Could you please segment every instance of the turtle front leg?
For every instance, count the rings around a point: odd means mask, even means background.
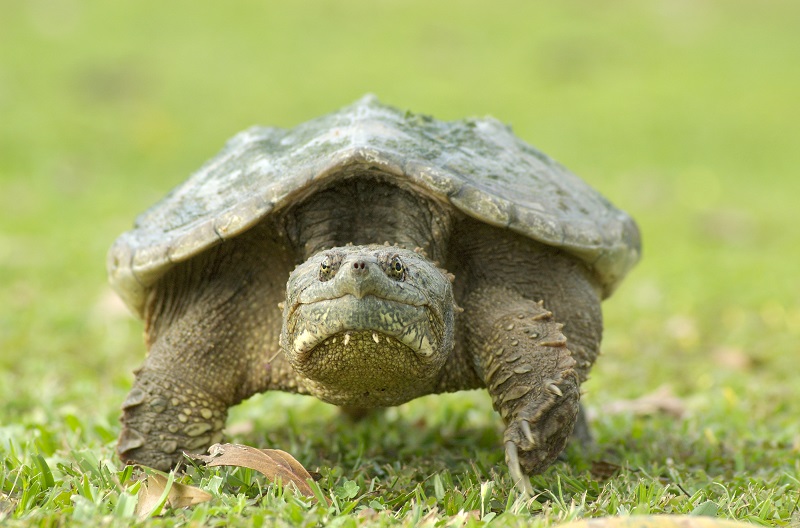
[[[506,288],[496,287],[474,292],[469,297],[465,313],[469,314],[468,339],[479,372],[492,398],[494,408],[500,413],[506,425],[504,436],[506,459],[512,479],[518,488],[530,494],[532,490],[527,475],[543,471],[564,449],[576,423],[579,407],[579,378],[574,369],[576,363],[566,345],[567,341],[561,331],[562,325],[553,320],[552,313],[545,309],[542,302],[531,301]]]
[[[210,391],[196,376],[182,376],[175,372],[157,366],[148,361],[142,368],[136,371],[136,382],[123,403],[122,431],[116,448],[120,459],[127,463],[136,463],[167,471],[181,460],[184,452],[203,452],[210,444],[221,442],[228,408],[235,403]]]
[[[301,389],[295,374],[280,352],[278,341],[281,325],[281,313],[278,307],[292,263],[274,259],[271,267],[263,264],[264,255],[283,253],[266,225],[170,270],[151,293],[146,310],[146,334],[149,352],[144,364],[136,373],[135,383],[123,404],[122,429],[117,448],[121,460],[165,470],[176,465],[182,458],[183,452],[199,452],[222,439],[228,408],[256,393],[276,389],[296,392]]]

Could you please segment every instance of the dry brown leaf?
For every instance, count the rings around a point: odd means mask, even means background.
[[[682,417],[686,411],[686,407],[684,401],[676,396],[668,385],[664,385],[652,392],[635,399],[614,401],[602,406],[599,413],[605,415],[615,415],[622,414],[643,415],[666,414],[673,417],[678,418]]]
[[[239,444],[214,444],[209,449],[209,455],[187,454],[190,458],[204,462],[210,467],[217,466],[232,466],[249,468],[264,474],[268,480],[273,481],[281,480],[285,484],[292,482],[298,491],[305,496],[314,497],[313,492],[306,481],[312,478],[306,469],[293,457],[284,451],[272,449],[261,449]]]
[[[556,528],[747,528],[755,525],[747,523],[702,516],[678,515],[649,515],[647,516],[626,516],[604,517],[581,520],[560,525]]]
[[[750,370],[754,365],[754,360],[740,349],[732,347],[720,346],[712,351],[712,358],[718,366],[732,370],[744,372]]]
[[[150,474],[143,483],[138,494],[138,500],[135,512],[140,519],[147,518],[158,507],[168,483],[168,478],[159,474]],[[211,494],[196,487],[179,483],[172,481],[166,500],[165,505],[174,508],[183,508],[207,501],[213,498]]]
[[[592,477],[600,481],[605,481],[616,475],[622,468],[622,466],[606,461],[600,460],[596,461],[592,461],[590,471]]]
[[[10,513],[16,509],[19,500],[4,493],[0,491],[0,514]]]

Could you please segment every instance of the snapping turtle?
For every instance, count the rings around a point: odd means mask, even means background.
[[[132,310],[144,319],[148,355],[123,406],[122,429],[117,448],[121,459],[163,469],[178,463],[183,451],[198,452],[221,439],[228,408],[256,393],[274,389],[310,395],[351,410],[396,405],[426,394],[486,387],[505,424],[505,454],[513,480],[524,489],[530,484],[522,476],[543,470],[563,449],[578,419],[579,389],[598,353],[602,330],[601,303],[640,257],[639,233],[633,220],[556,162],[515,137],[508,127],[491,118],[446,122],[399,111],[367,96],[349,107],[290,129],[254,127],[233,137],[216,157],[136,220],[134,229],[121,235],[110,250],[108,264],[111,284]]]

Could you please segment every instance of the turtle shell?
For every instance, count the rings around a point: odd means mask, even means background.
[[[366,96],[348,107],[289,129],[253,127],[233,137],[215,157],[135,220],[134,228],[120,236],[108,252],[108,271],[111,284],[133,311],[142,316],[146,293],[170,267],[254,226],[262,219],[298,201],[345,174],[361,169],[375,171],[403,187],[450,204],[465,214],[494,226],[504,227],[541,242],[564,249],[587,263],[596,272],[607,296],[640,257],[640,237],[635,222],[567,169],[515,136],[509,127],[490,117],[444,122],[381,104],[374,96]]]

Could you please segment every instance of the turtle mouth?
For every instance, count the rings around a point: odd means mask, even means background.
[[[392,340],[404,345],[420,358],[426,358],[435,355],[431,311],[425,306],[415,305],[370,295],[359,299],[349,293],[336,298],[319,300],[294,306],[287,318],[286,337],[291,342],[285,343],[299,362],[304,362],[320,344],[329,340],[338,341],[346,351],[354,341],[353,335],[368,335],[374,343],[374,352],[378,353]],[[362,346],[358,352],[365,353]]]
[[[304,386],[313,394],[324,401],[334,404],[367,407],[398,405],[430,391],[436,369],[408,346],[393,337],[373,331],[347,331],[324,339],[307,352],[295,368],[304,378]]]

